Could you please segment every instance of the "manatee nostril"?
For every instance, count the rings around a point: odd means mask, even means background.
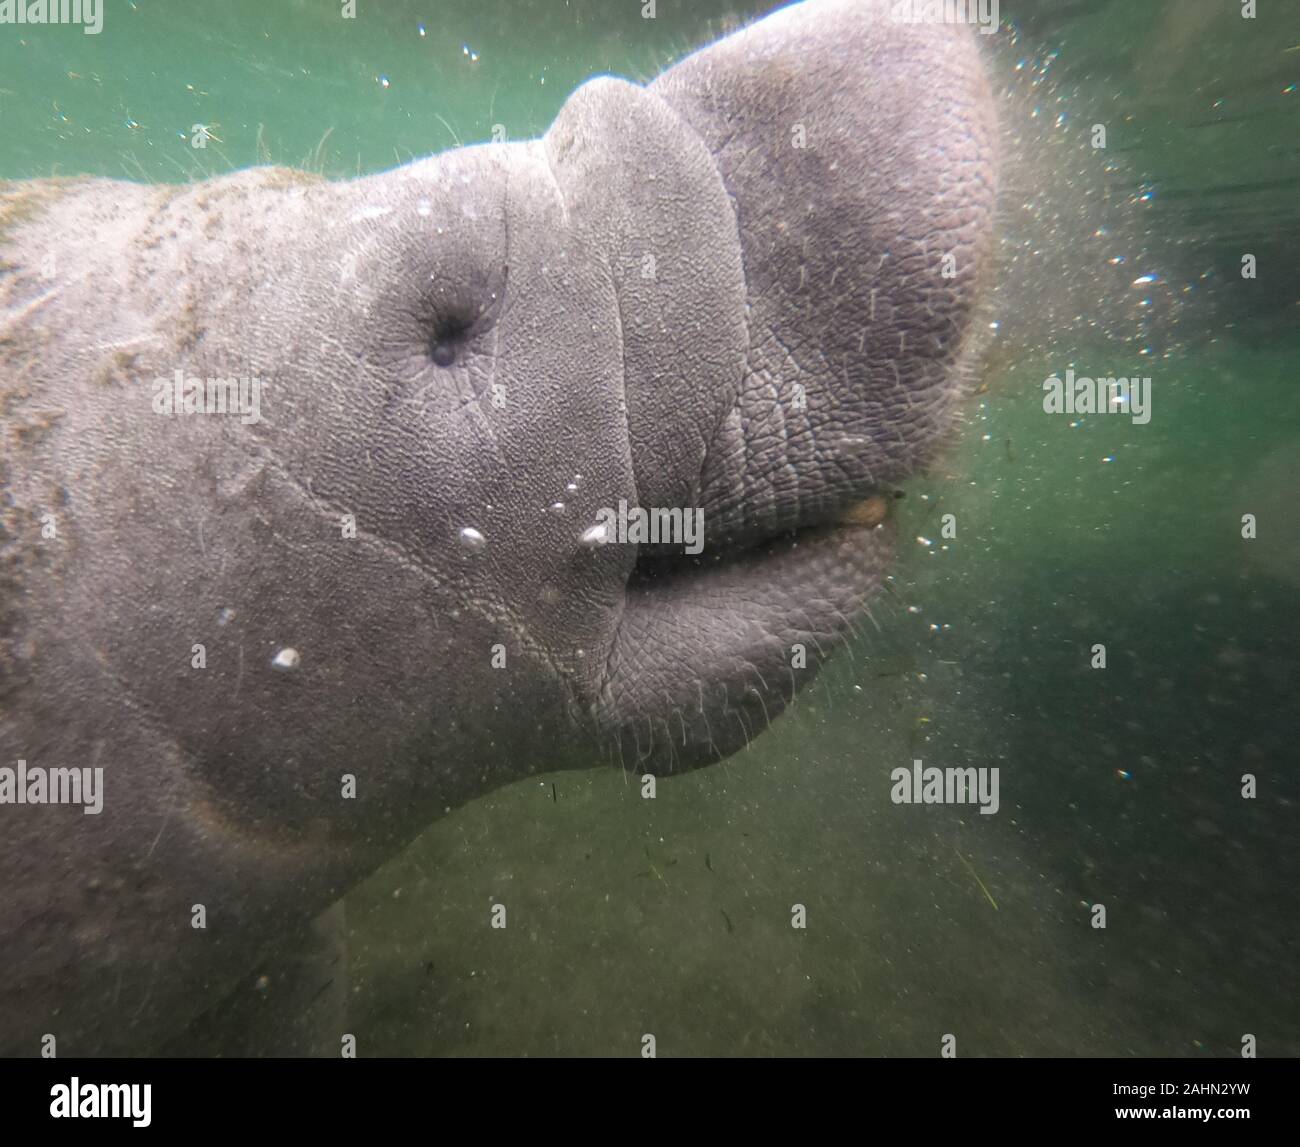
[[[433,364],[444,368],[452,366],[462,354],[462,349],[478,326],[483,307],[476,315],[464,310],[456,310],[442,315],[434,322],[428,346],[428,352]]]

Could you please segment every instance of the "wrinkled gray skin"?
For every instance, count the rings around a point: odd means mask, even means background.
[[[638,772],[688,769],[736,751],[782,710],[880,584],[892,530],[834,526],[844,509],[916,471],[934,451],[959,397],[993,205],[992,109],[969,30],[889,24],[880,5],[817,1],[787,9],[686,59],[646,87],[602,76],[575,91],[542,141],[469,147],[351,183],[330,183],[280,169],[254,169],[180,188],[89,179],[8,185],[0,212],[0,416],[4,535],[0,535],[0,764],[103,767],[106,805],[98,817],[67,807],[0,806],[0,1052],[33,1055],[51,1032],[62,1056],[158,1049],[235,988],[248,992],[264,951],[286,943],[447,809],[536,770],[614,760]],[[580,546],[581,531],[617,503],[704,508],[707,549],[697,562],[626,545]],[[196,377],[251,375],[267,381],[261,421],[153,413],[154,380],[180,369]],[[457,540],[462,526],[479,529],[489,544],[475,554]],[[271,665],[284,646],[301,654],[295,671]],[[207,906],[207,929],[190,927],[194,904]],[[191,668],[193,644],[206,645],[207,668]],[[808,647],[808,669],[791,667],[796,644]],[[340,798],[344,774],[356,776],[356,799]],[[58,537],[42,539],[43,514],[53,514]]]

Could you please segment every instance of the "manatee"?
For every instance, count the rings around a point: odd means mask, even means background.
[[[349,182],[260,167],[177,187],[85,178],[9,183],[0,188],[0,698],[0,862],[0,1052],[35,1056],[51,1035],[61,1056],[157,1052],[251,983],[266,951],[321,974],[327,918],[341,896],[448,810],[535,771],[584,766],[669,774],[722,759],[762,733],[843,639],[883,581],[894,531],[882,505],[943,443],[971,372],[973,319],[990,259],[996,169],[992,102],[970,29],[891,22],[887,3],[816,0],[786,8],[689,56],[646,85],[602,75],[572,93],[543,139],[466,147]],[[703,547],[615,536],[618,508],[702,513]]]

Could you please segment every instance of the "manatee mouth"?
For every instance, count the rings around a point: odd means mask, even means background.
[[[710,545],[693,557],[661,546],[640,551],[627,583],[624,612],[611,656],[599,710],[603,725],[613,736],[618,762],[634,771],[671,772],[720,759],[750,744],[793,699],[840,643],[857,631],[857,623],[880,586],[893,551],[892,492],[875,490],[833,516],[758,538],[737,537]]]
[[[884,526],[893,516],[893,503],[904,496],[900,489],[872,489],[835,511],[811,514],[800,524],[783,528],[750,523],[727,532],[718,540],[709,540],[700,553],[685,553],[681,544],[670,542],[648,543],[640,547],[630,579],[649,581],[672,574],[685,575],[722,564],[756,559],[766,554],[797,549],[800,544],[817,544],[821,539],[848,531],[871,530]]]

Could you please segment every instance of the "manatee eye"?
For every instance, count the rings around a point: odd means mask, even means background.
[[[436,338],[432,343],[431,350],[431,358],[435,365],[442,367],[447,367],[453,364],[456,358],[456,347],[450,338]]]

